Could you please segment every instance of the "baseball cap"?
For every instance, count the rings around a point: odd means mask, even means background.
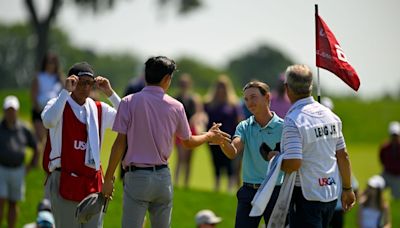
[[[38,216],[36,220],[36,224],[41,228],[50,228],[54,227],[54,218],[51,212],[47,211],[42,211],[38,213]]]
[[[5,97],[3,107],[4,111],[5,110],[9,108],[12,108],[16,110],[19,110],[19,105],[20,107],[19,101],[17,97],[12,95],[8,95],[10,96]]]
[[[100,192],[96,192],[98,193],[93,193],[84,198],[78,205],[75,212],[75,218],[81,223],[85,223],[89,221],[93,216],[101,212],[102,208],[105,203],[106,199],[102,193]]]
[[[382,176],[378,175],[375,175],[370,178],[369,177],[368,184],[369,186],[373,188],[377,188],[382,189],[385,187],[385,181]]]
[[[389,133],[392,135],[400,135],[400,123],[396,121],[392,121],[391,123],[390,121],[389,128]]]
[[[47,211],[51,212],[51,205],[50,200],[45,198],[45,199],[42,200],[39,204],[37,209],[39,212],[42,211]]]
[[[213,211],[209,210],[205,209],[207,210],[202,210],[197,213],[195,217],[196,223],[197,225],[204,224],[216,224],[222,221],[222,218],[216,216]]]
[[[91,65],[86,62],[79,62],[81,63],[76,63],[69,69],[68,76],[75,75],[79,77],[84,76],[89,76],[93,78],[95,77],[94,71]]]

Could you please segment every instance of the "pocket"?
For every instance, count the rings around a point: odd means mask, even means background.
[[[101,174],[98,173],[92,177],[79,176],[74,173],[67,172],[61,171],[59,190],[60,195],[65,199],[73,201],[79,202],[83,199],[89,194],[101,191],[101,185],[102,187],[101,178]],[[100,174],[100,179],[99,177]]]

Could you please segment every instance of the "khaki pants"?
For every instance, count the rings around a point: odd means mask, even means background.
[[[104,227],[102,223],[103,219],[102,213],[100,213],[84,224],[78,222],[75,218],[75,212],[76,208],[79,203],[74,201],[66,200],[59,194],[60,172],[58,171],[53,171],[49,177],[46,186],[48,188],[50,195],[50,199],[52,206],[52,212],[54,216],[55,222],[55,227],[60,228],[99,228]]]

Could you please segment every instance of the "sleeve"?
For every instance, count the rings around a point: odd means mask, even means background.
[[[243,144],[247,143],[245,141],[246,136],[245,138],[245,128],[244,124],[245,126],[245,121],[241,121],[237,126],[233,137],[231,138],[234,138],[239,137],[243,143]]]
[[[342,125],[340,122],[340,133],[336,146],[336,151],[339,150],[346,148],[346,146],[344,138],[342,131]]]
[[[113,105],[113,107],[105,103],[101,102],[102,106],[102,113],[104,117],[102,119],[102,123],[105,128],[112,128],[114,121],[116,116],[117,110],[121,101],[120,97],[115,93],[108,98],[110,100]]]
[[[65,105],[69,96],[70,96],[68,91],[64,89],[63,89],[57,98],[54,98],[49,101],[41,114],[43,125],[47,128],[54,128],[59,121],[61,120]]]
[[[123,99],[122,99],[118,107],[118,111],[115,114],[115,118],[112,129],[114,131],[123,134],[127,134],[128,127],[130,126],[132,119],[129,111],[128,104],[126,97]]]
[[[288,118],[285,118],[284,124],[283,126],[281,143],[282,145],[282,152],[284,155],[284,159],[302,159],[302,139],[299,130],[295,124],[294,121]]]
[[[177,116],[178,122],[177,129],[175,133],[177,137],[178,137],[183,140],[186,140],[190,138],[191,136],[191,132],[190,128],[186,115],[183,105],[181,105],[181,106],[178,110]]]

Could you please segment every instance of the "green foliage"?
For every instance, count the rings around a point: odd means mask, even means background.
[[[228,69],[235,81],[242,87],[249,81],[253,79],[256,79],[267,82],[271,88],[275,88],[277,84],[278,80],[277,79],[280,73],[284,72],[288,65],[290,65],[294,62],[287,57],[278,50],[274,48],[267,45],[262,45],[237,58],[229,62]]]

